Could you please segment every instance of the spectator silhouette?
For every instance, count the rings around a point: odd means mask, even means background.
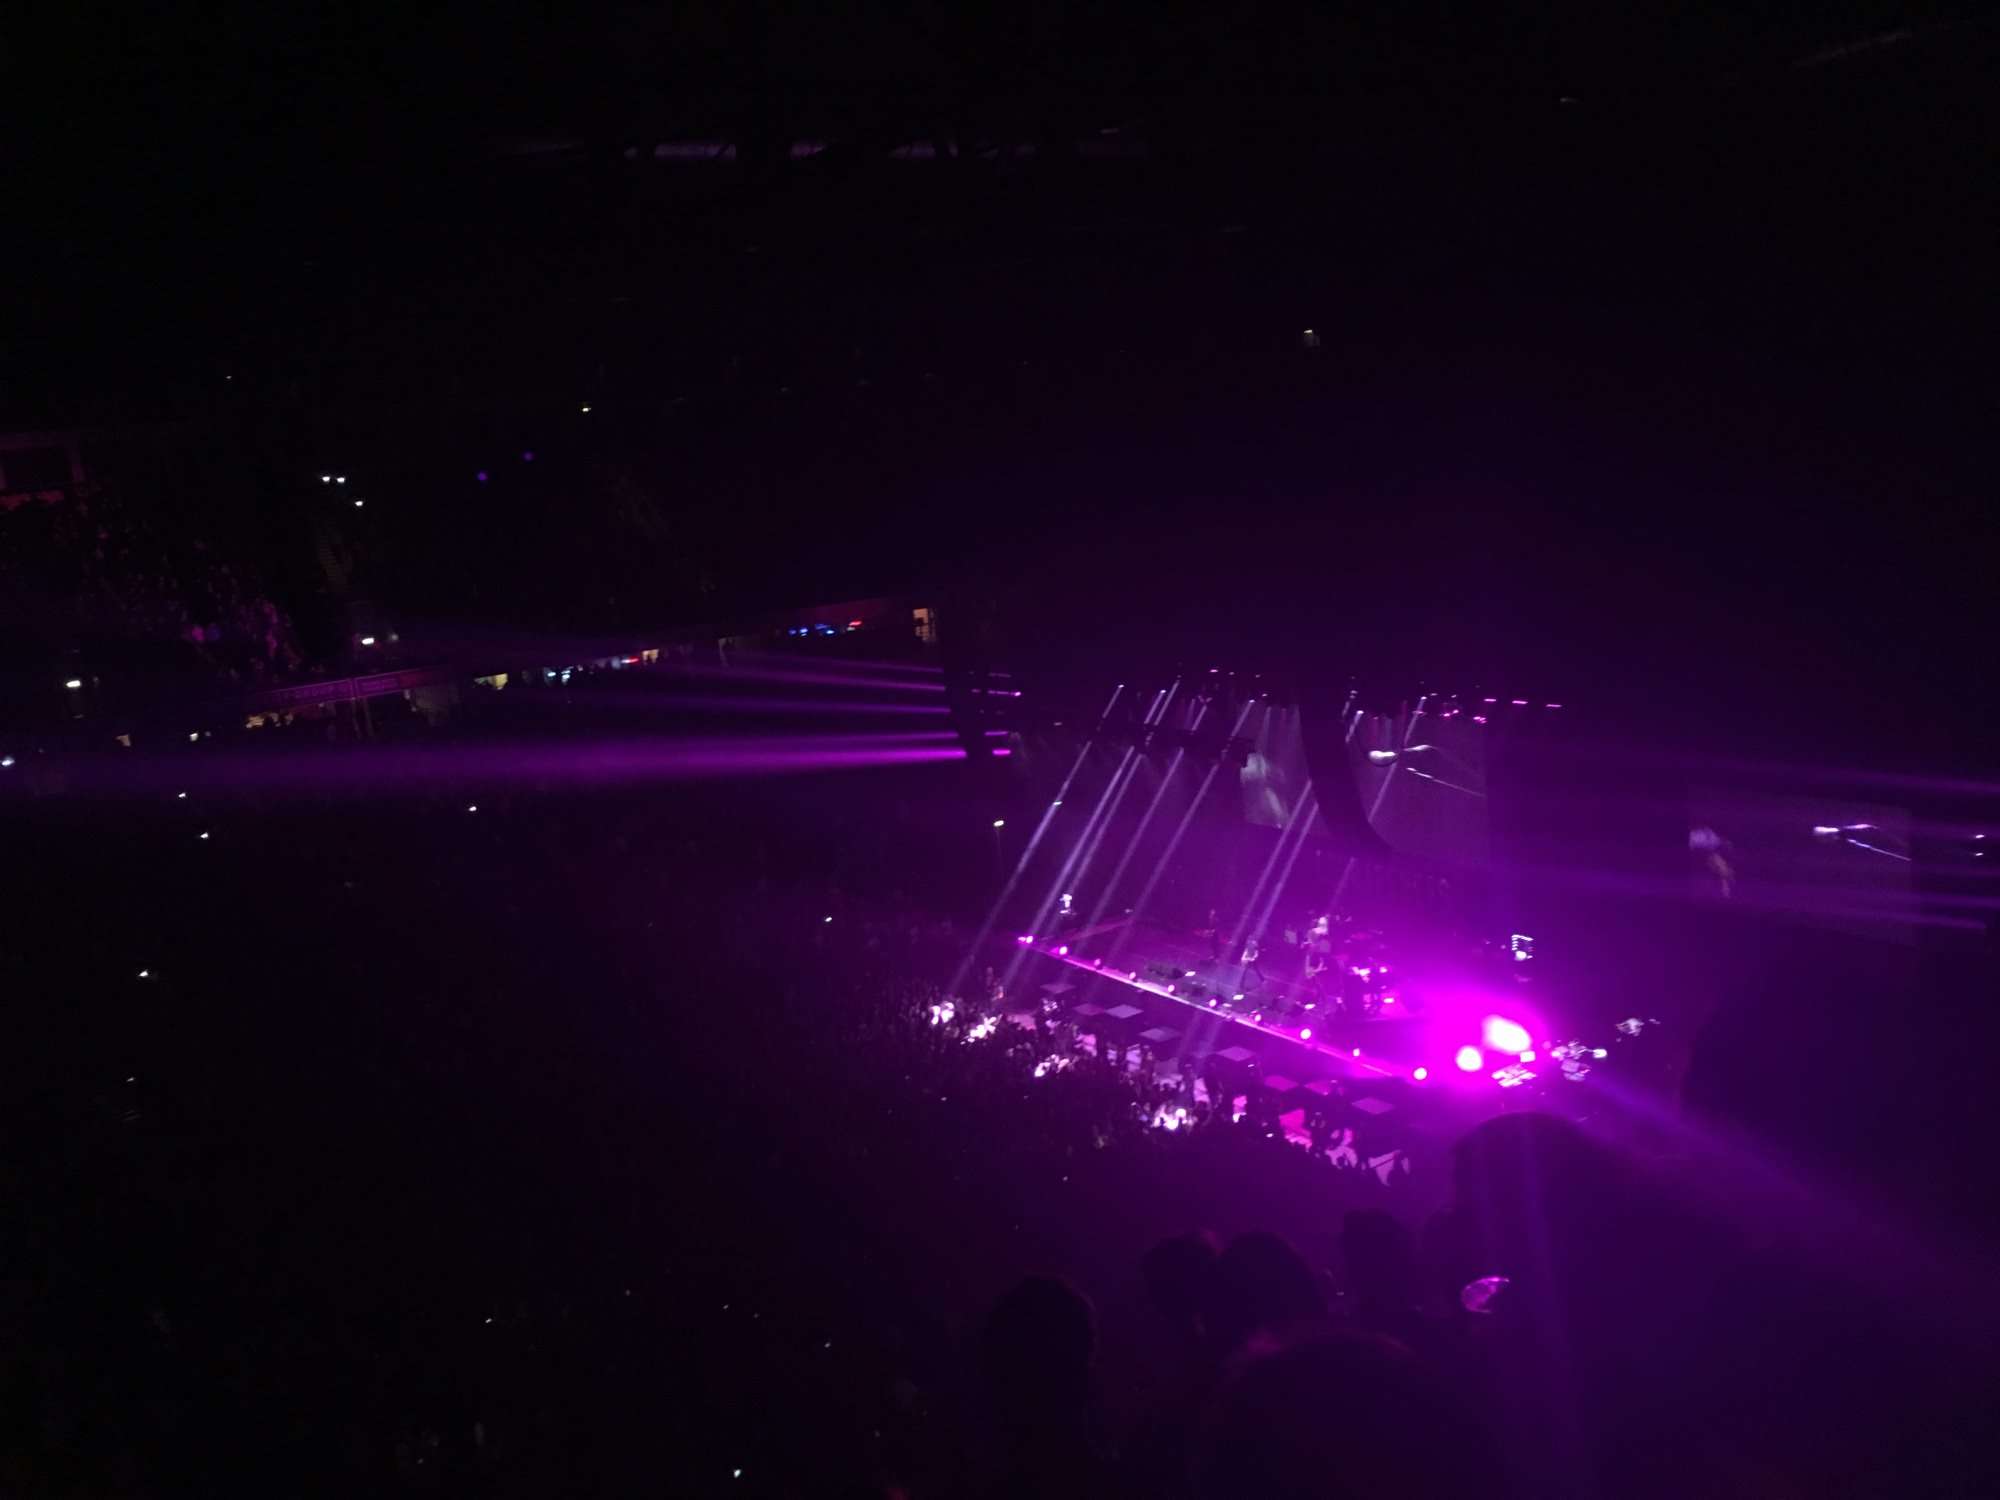
[[[1163,1391],[1133,1430],[1125,1458],[1133,1492],[1165,1500],[1192,1494],[1190,1441],[1218,1377],[1217,1359],[1209,1331],[1221,1247],[1208,1231],[1195,1231],[1161,1241],[1149,1250],[1141,1263],[1148,1301],[1161,1320],[1165,1335],[1162,1365]]]
[[[1090,1377],[1096,1350],[1095,1320],[1089,1303],[1063,1280],[1031,1275],[997,1299],[986,1320],[982,1338],[983,1368],[998,1449],[991,1495],[998,1497],[1101,1497],[1113,1492],[1115,1473],[1099,1439]]]
[[[1237,1235],[1217,1262],[1207,1324],[1216,1352],[1223,1357],[1235,1352],[1254,1333],[1287,1331],[1325,1318],[1326,1302],[1313,1270],[1282,1237],[1265,1231]]]
[[[1492,1474],[1491,1445],[1464,1407],[1430,1369],[1403,1347],[1378,1335],[1321,1330],[1291,1342],[1262,1335],[1252,1340],[1208,1414],[1198,1460],[1198,1492],[1203,1500],[1455,1500],[1474,1493],[1489,1497],[1510,1493]]]
[[[1403,1224],[1382,1210],[1350,1210],[1344,1217],[1340,1242],[1346,1271],[1349,1321],[1357,1328],[1394,1337],[1414,1350],[1431,1351],[1428,1330],[1418,1310],[1417,1272],[1413,1240]]]

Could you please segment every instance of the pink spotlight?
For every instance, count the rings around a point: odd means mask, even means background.
[[[1061,945],[1056,949],[1058,956],[1067,956],[1071,949],[1066,945]]]
[[[1426,1080],[1428,1076],[1428,1068],[1423,1066],[1418,1066],[1414,1071],[1412,1076],[1415,1081],[1421,1082]]]
[[[1456,1066],[1461,1070],[1467,1072],[1479,1072],[1483,1067],[1483,1055],[1477,1047],[1468,1045],[1460,1048],[1455,1055]]]
[[[1033,935],[1021,935],[1017,937],[1017,942],[1022,945],[1031,945],[1034,941]]]
[[[1360,1058],[1362,1054],[1360,1047],[1357,1047],[1352,1050],[1352,1056],[1356,1058]]]
[[[1532,1048],[1532,1037],[1526,1028],[1516,1021],[1497,1015],[1490,1015],[1483,1021],[1482,1040],[1486,1047],[1498,1052],[1517,1054]]]
[[[1307,1028],[1302,1028],[1300,1032],[1300,1039],[1303,1041],[1310,1041],[1313,1033],[1309,1027]]]

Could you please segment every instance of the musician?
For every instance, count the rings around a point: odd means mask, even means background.
[[[1330,963],[1330,956],[1325,940],[1315,940],[1307,944],[1304,959],[1304,981],[1309,997],[1316,1007],[1322,997],[1322,977]]]
[[[1261,966],[1261,952],[1260,939],[1254,935],[1245,940],[1242,956],[1243,973],[1238,989],[1246,991],[1250,988],[1248,981],[1253,973],[1261,984],[1267,981]]]

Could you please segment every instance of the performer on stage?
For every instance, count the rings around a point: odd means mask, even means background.
[[[1322,978],[1329,964],[1329,957],[1322,940],[1313,940],[1307,944],[1304,960],[1304,981],[1308,999],[1316,1008],[1323,998]]]
[[[1243,973],[1238,988],[1246,992],[1250,989],[1249,978],[1254,973],[1260,985],[1266,982],[1266,977],[1261,967],[1261,951],[1259,938],[1253,935],[1246,939],[1242,954]]]

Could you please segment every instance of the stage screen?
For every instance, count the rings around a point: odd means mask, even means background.
[[[1692,790],[1689,802],[1688,868],[1692,892],[1698,900],[1785,914],[1818,925],[1906,942],[1914,941],[1916,894],[1913,888],[1908,816],[1901,808],[1880,804],[1707,787]]]
[[[1395,714],[1361,713],[1350,715],[1346,732],[1348,760],[1368,823],[1391,851],[1451,865],[1482,865],[1490,855],[1486,745],[1492,729],[1456,706],[1437,711],[1414,708]]]

